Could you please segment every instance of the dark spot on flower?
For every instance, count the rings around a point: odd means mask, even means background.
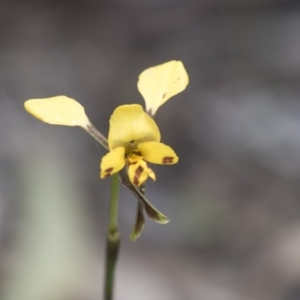
[[[140,166],[136,169],[135,174],[133,181],[133,182],[135,185],[139,185],[139,179],[141,175],[144,170],[144,168]]]
[[[162,99],[164,99],[166,95],[166,93],[164,93],[162,97]]]
[[[173,163],[174,157],[168,156],[164,157],[163,158],[162,163],[165,164]]]
[[[128,162],[128,165],[133,165],[137,163],[137,161],[132,161],[134,162]]]
[[[105,172],[104,178],[105,177],[107,177],[111,175],[114,168],[112,167],[105,169],[104,173]]]

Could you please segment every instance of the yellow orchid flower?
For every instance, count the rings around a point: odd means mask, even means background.
[[[158,164],[174,164],[178,162],[178,158],[174,151],[168,146],[160,143],[161,136],[158,128],[153,118],[159,107],[169,99],[185,89],[189,81],[187,73],[181,61],[170,61],[147,69],[140,74],[137,86],[145,101],[146,112],[137,104],[119,106],[114,111],[110,119],[108,140],[95,128],[86,115],[83,106],[75,100],[64,96],[59,96],[43,99],[31,99],[26,101],[24,105],[27,112],[44,122],[55,125],[74,126],[79,126],[85,130],[109,151],[102,159],[100,166],[100,177],[104,178],[118,172],[123,185],[129,189],[139,200],[135,225],[131,235],[131,240],[136,240],[140,235],[144,227],[145,222],[143,214],[144,209],[150,218],[159,223],[166,224],[169,220],[147,201],[141,187],[148,177],[156,180],[155,173],[148,167],[147,162]]]
[[[150,116],[154,116],[158,108],[163,104],[169,99],[177,94],[181,92],[185,89],[189,82],[188,74],[187,73],[182,62],[180,61],[170,61],[163,64],[153,67],[147,69],[140,74],[137,86],[145,101],[146,105],[146,111]]]
[[[101,170],[100,177],[105,178],[121,170],[126,164],[128,168],[128,175],[131,182],[137,186],[141,186],[148,177],[155,180],[155,174],[148,166],[146,161],[157,164],[174,164],[178,162],[178,158],[174,151],[167,145],[160,143],[160,132],[155,122],[150,116],[146,114],[141,106],[136,103],[131,105],[123,105],[116,108],[113,113],[110,119],[110,125],[108,139],[108,144],[110,152],[103,157],[100,166]]]
[[[129,180],[136,186],[141,186],[145,181],[149,177],[155,180],[155,174],[148,166],[146,161],[157,164],[172,164],[177,163],[178,157],[170,147],[160,143],[160,132],[155,122],[152,118],[160,106],[173,96],[184,90],[188,84],[188,75],[181,61],[169,61],[169,62],[147,69],[140,74],[137,86],[145,101],[147,114],[145,113],[140,105],[125,105],[117,107],[111,116],[108,143],[104,136],[96,130],[89,120],[85,113],[83,106],[75,100],[64,96],[58,96],[45,99],[32,99],[25,102],[25,109],[34,116],[44,122],[56,125],[75,126],[79,126],[83,128],[101,143],[106,148],[111,151],[102,158],[100,169],[100,177],[105,178],[119,171],[126,165],[128,169]]]

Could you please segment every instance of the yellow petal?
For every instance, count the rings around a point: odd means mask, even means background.
[[[24,104],[26,111],[42,121],[51,124],[57,125],[74,126],[78,126],[85,127],[90,124],[90,123],[82,105],[73,99],[69,98],[65,96],[56,96],[56,97],[40,99],[35,99],[27,100]]]
[[[105,178],[121,170],[125,165],[125,148],[123,147],[119,147],[112,150],[113,151],[107,153],[102,159],[100,166],[100,176],[101,178]]]
[[[146,162],[142,162],[142,156],[135,153],[130,153],[129,158],[128,156],[127,162],[129,166],[132,165],[137,164],[135,163],[140,162],[141,165],[142,163],[142,167],[144,167],[147,171],[149,177],[154,181],[156,181],[156,176],[154,172],[153,172],[151,168],[149,168]]]
[[[108,143],[111,150],[121,146],[125,146],[129,143],[136,144],[140,142],[147,141],[160,141],[160,133],[158,128],[154,120],[146,114],[141,106],[136,104],[130,105],[123,105],[116,108],[113,113],[110,119],[110,125],[108,137]]]
[[[146,181],[149,176],[154,180],[155,180],[155,176],[154,172],[150,169],[145,161],[141,159],[138,159],[140,160],[130,163],[129,162],[128,171],[128,175],[131,182],[136,186],[140,186]]]
[[[148,167],[148,171],[147,169],[148,173],[148,176],[154,181],[156,181],[156,176],[152,169]]]
[[[154,116],[158,108],[170,98],[175,95],[181,92],[185,89],[188,84],[189,80],[187,73],[181,61],[171,61],[166,63],[147,69],[140,74],[138,84],[137,84],[139,92],[141,93],[145,101],[146,105],[146,110],[149,115]]]
[[[172,148],[162,143],[152,142],[145,142],[138,145],[138,149],[139,149],[142,155],[143,159],[149,162],[157,164],[174,164],[178,162],[178,158],[176,154]]]

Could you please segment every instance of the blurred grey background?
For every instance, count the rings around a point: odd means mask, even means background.
[[[100,131],[107,134],[109,117],[117,105],[144,102],[136,87],[138,75],[146,68],[174,59],[183,61],[190,76],[190,83],[186,91],[168,101],[158,112],[156,120],[161,130],[163,142],[172,146],[181,158],[175,166],[154,166],[158,182],[147,184],[147,198],[172,220],[164,227],[148,220],[142,237],[134,244],[129,238],[134,221],[136,199],[122,187],[119,220],[122,242],[117,272],[116,299],[253,300],[300,300],[300,2],[289,0],[167,0],[5,1],[0,3],[0,282],[3,300],[101,300],[110,179],[99,180],[99,162],[106,151],[81,129],[48,125],[38,121],[24,111],[23,104],[26,99],[66,95],[83,104],[89,117]]]

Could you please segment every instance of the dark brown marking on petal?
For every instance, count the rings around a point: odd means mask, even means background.
[[[140,166],[136,169],[135,174],[133,181],[133,182],[135,185],[139,185],[139,179],[141,175],[144,170],[145,169],[141,166]]]
[[[113,171],[113,167],[109,167],[111,168],[107,168],[105,171],[105,173],[111,173]]]
[[[128,162],[128,165],[133,165],[137,163],[137,161],[133,161],[135,162]]]
[[[168,156],[164,157],[163,158],[162,163],[164,164],[168,164],[173,163],[174,157]]]
[[[108,168],[104,170],[105,174],[104,177],[107,177],[111,175],[114,168],[113,167],[109,167],[111,168]]]
[[[164,93],[162,97],[162,99],[164,99],[167,93]]]

